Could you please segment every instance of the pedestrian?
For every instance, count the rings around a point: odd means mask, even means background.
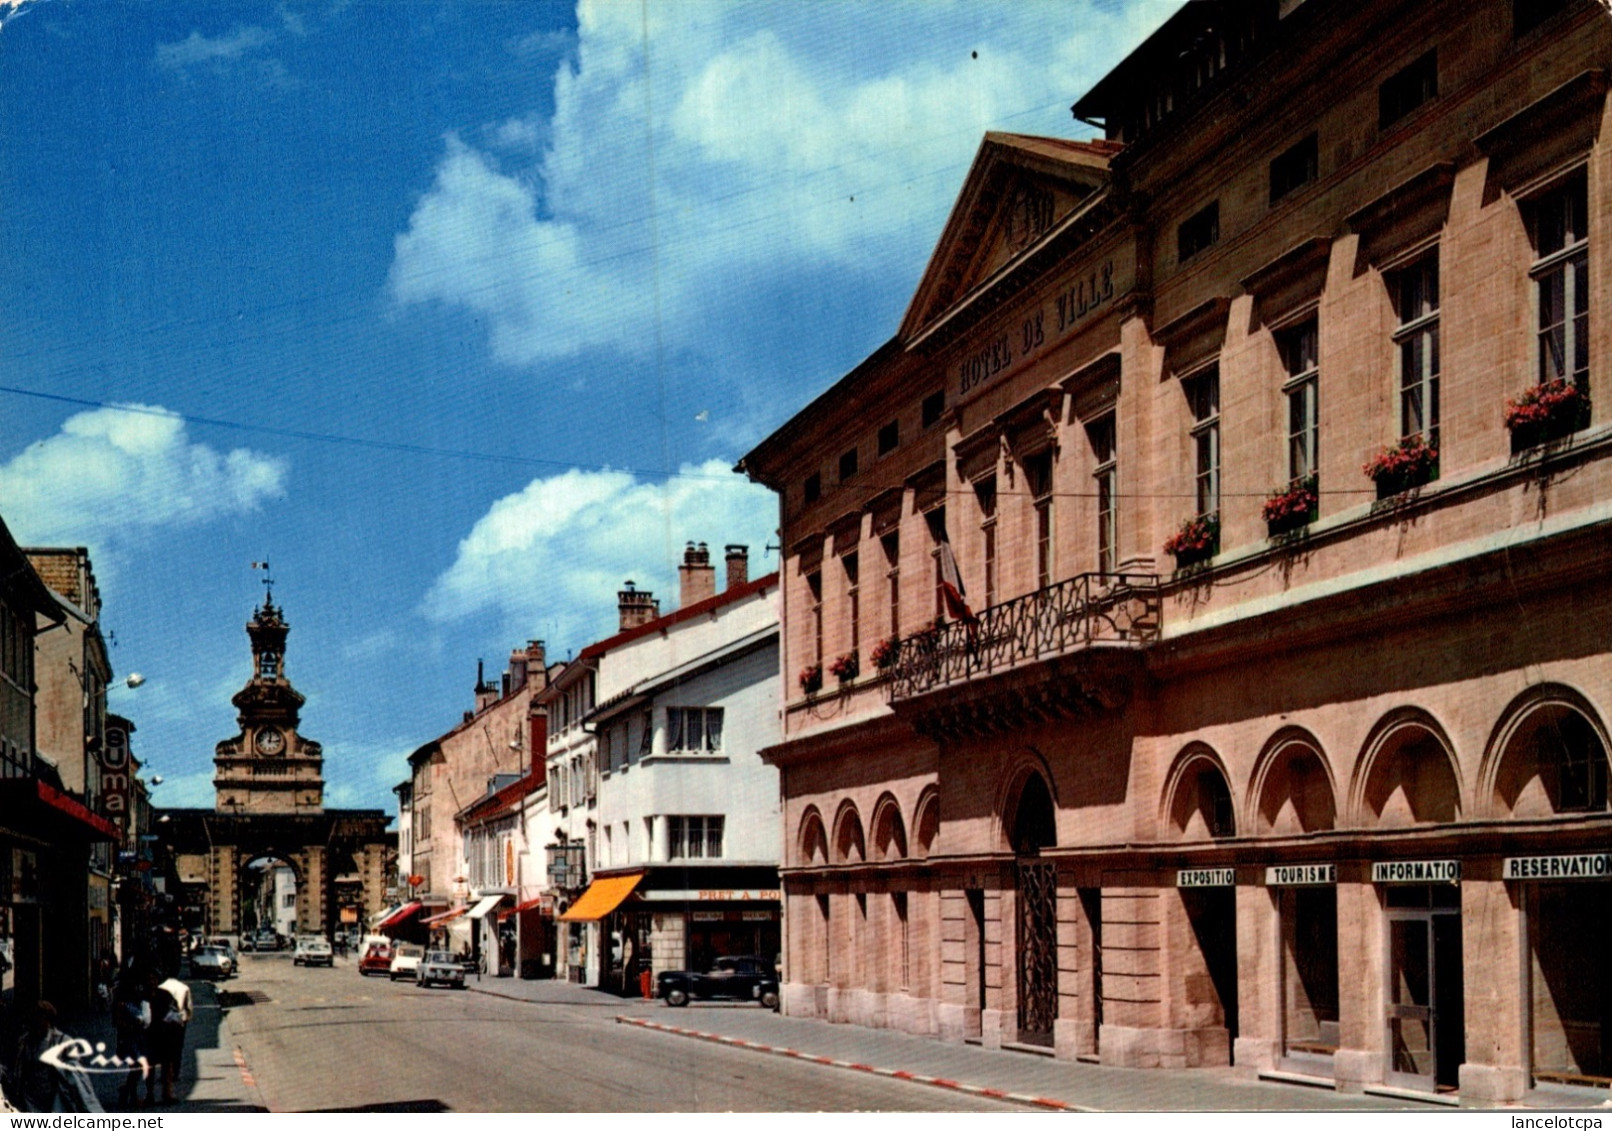
[[[193,1014],[193,1000],[190,986],[176,976],[171,976],[159,984],[159,990],[164,992],[172,999],[173,1007],[161,1020],[154,1019],[155,1043],[159,1045],[159,1059],[161,1067],[164,1103],[174,1102],[174,1086],[181,1072],[186,1033]]]
[[[116,1049],[118,1058],[132,1066],[120,1090],[120,1101],[128,1108],[138,1107],[140,1082],[150,1071],[147,1049],[147,1042],[151,1019],[150,1006],[145,997],[144,982],[130,969],[119,981],[114,994],[113,1018],[117,1041]]]
[[[156,1104],[159,1081],[164,1085],[165,1101],[171,1101],[172,1095],[168,1083],[173,1063],[179,1053],[174,1044],[183,1040],[183,1022],[178,1003],[167,988],[158,970],[148,972],[146,984],[146,997],[149,1004],[150,1018],[146,1048],[150,1069],[145,1077],[145,1097],[147,1105]]]

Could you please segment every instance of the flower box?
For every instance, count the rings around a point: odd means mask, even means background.
[[[1589,425],[1590,399],[1579,387],[1561,378],[1533,386],[1507,401],[1504,422],[1511,436],[1511,446],[1514,454],[1566,436]]]
[[[1197,516],[1187,520],[1178,531],[1165,541],[1164,550],[1174,556],[1178,570],[1207,561],[1219,552],[1219,514]]]
[[[1303,529],[1318,517],[1318,478],[1312,475],[1296,481],[1269,497],[1262,508],[1262,517],[1267,524],[1268,536],[1275,538]]]
[[[821,664],[814,664],[803,668],[798,677],[799,685],[804,694],[810,697],[822,689],[823,671]]]
[[[896,634],[879,641],[872,650],[870,658],[876,669],[881,672],[887,671],[899,661],[901,646],[901,638]]]
[[[852,681],[856,678],[860,670],[858,654],[854,651],[840,656],[831,663],[829,670],[837,679],[842,684]]]
[[[1378,500],[1387,499],[1421,486],[1437,478],[1439,452],[1418,433],[1403,438],[1396,444],[1385,448],[1363,466],[1363,472],[1376,486]]]

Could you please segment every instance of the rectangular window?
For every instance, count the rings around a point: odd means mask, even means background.
[[[936,619],[943,617],[946,611],[943,570],[941,559],[941,548],[948,540],[945,510],[943,506],[927,512],[925,516],[931,540],[931,556],[933,563],[933,615]]]
[[[651,711],[647,711],[642,715],[640,741],[638,751],[640,757],[651,754],[653,749],[654,730],[653,725],[653,715]]]
[[[889,610],[889,631],[892,636],[900,633],[900,590],[899,533],[893,531],[881,537],[881,545],[885,559]]]
[[[975,485],[975,491],[981,515],[981,528],[984,565],[984,601],[986,608],[996,604],[997,576],[996,515],[997,503],[997,483],[994,475],[980,479]]]
[[[845,452],[840,456],[838,464],[839,474],[839,479],[842,483],[854,477],[858,470],[858,450],[854,448]]]
[[[816,501],[821,497],[821,473],[814,473],[806,477],[803,484],[803,500],[807,505]]]
[[[885,455],[896,449],[899,444],[899,422],[894,420],[881,427],[877,435],[877,451],[880,456]]]
[[[1567,0],[1513,0],[1514,36],[1520,38],[1542,24],[1567,6]]]
[[[859,558],[858,553],[847,553],[840,558],[845,578],[847,598],[847,615],[849,623],[849,651],[858,654],[860,646],[860,613]]]
[[[1436,49],[1435,49],[1427,52],[1384,81],[1379,88],[1379,129],[1386,129],[1438,95]]]
[[[1038,590],[1050,587],[1054,571],[1053,516],[1053,478],[1052,455],[1049,450],[1027,458],[1023,462],[1025,485],[1031,497],[1034,521],[1036,556],[1036,586]]]
[[[1318,175],[1317,135],[1312,133],[1277,157],[1270,164],[1269,202],[1273,205],[1295,190],[1316,180]]]
[[[1391,281],[1399,322],[1394,334],[1399,363],[1401,437],[1421,436],[1435,449],[1438,445],[1439,411],[1439,286],[1438,259],[1435,254],[1396,272]]]
[[[1178,262],[1183,262],[1218,242],[1219,235],[1218,216],[1218,201],[1210,203],[1178,226]]]
[[[669,821],[669,855],[671,859],[721,859],[724,855],[724,818],[720,816],[670,816]]]
[[[945,403],[945,391],[938,391],[925,397],[921,404],[921,424],[925,429],[929,428],[940,422],[944,413]]]
[[[1220,499],[1220,458],[1218,365],[1183,379],[1182,385],[1192,416],[1191,435],[1195,452],[1195,502],[1198,517],[1218,514]]]
[[[821,571],[814,571],[806,576],[809,610],[813,632],[812,651],[812,663],[821,665],[823,657],[823,624]]]
[[[1276,339],[1287,376],[1283,388],[1288,404],[1288,422],[1289,478],[1294,481],[1304,480],[1318,473],[1318,323],[1312,318],[1303,323],[1278,333]]]
[[[1581,171],[1560,187],[1538,198],[1532,206],[1536,259],[1529,272],[1536,288],[1538,357],[1537,378],[1540,384],[1562,379],[1587,392],[1589,373],[1589,306],[1590,292],[1587,268],[1587,178]]]
[[[668,730],[668,752],[683,753],[720,753],[722,748],[723,709],[714,707],[673,708],[667,708]]]
[[[1089,424],[1087,431],[1095,466],[1093,473],[1096,485],[1098,521],[1097,555],[1099,573],[1116,573],[1117,559],[1117,458],[1115,417],[1111,414]]]

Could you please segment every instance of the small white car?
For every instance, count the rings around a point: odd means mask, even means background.
[[[228,953],[222,947],[202,946],[191,958],[191,967],[194,977],[221,980],[230,977],[234,972],[234,964]]]
[[[464,968],[457,958],[449,951],[429,951],[419,963],[416,976],[418,984],[423,988],[436,984],[461,988],[465,988]]]
[[[389,978],[394,981],[404,977],[417,980],[420,963],[423,957],[423,951],[421,947],[411,944],[400,944],[396,947],[389,969]]]
[[[333,968],[333,950],[328,941],[319,936],[305,936],[298,939],[293,954],[293,965],[315,966],[322,965]]]

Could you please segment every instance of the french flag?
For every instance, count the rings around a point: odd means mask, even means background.
[[[975,625],[979,620],[967,605],[963,582],[950,543],[946,540],[939,543],[939,558],[941,589],[947,612],[953,619]]]

